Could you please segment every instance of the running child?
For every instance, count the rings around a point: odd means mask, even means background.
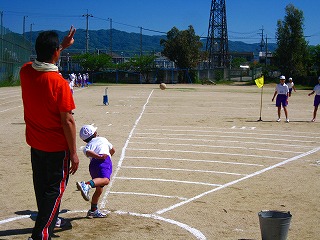
[[[320,104],[320,77],[318,77],[318,80],[319,84],[316,85],[311,93],[308,94],[308,96],[310,96],[315,93],[316,93],[315,97],[314,98],[314,105],[313,120],[312,118],[311,122],[315,122],[318,108],[319,104]]]
[[[87,181],[77,182],[77,187],[81,192],[82,196],[86,201],[90,201],[90,197],[89,193],[91,188],[95,188],[95,191],[92,197],[91,204],[91,209],[87,213],[87,218],[102,218],[107,215],[101,212],[100,212],[97,205],[100,197],[103,191],[103,187],[109,184],[112,171],[112,164],[111,157],[115,152],[113,146],[106,138],[102,137],[98,137],[97,128],[92,125],[84,125],[80,131],[80,137],[83,141],[87,143],[83,151],[86,156],[90,159],[89,169],[90,173],[92,179]]]

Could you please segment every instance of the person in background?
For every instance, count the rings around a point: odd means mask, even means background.
[[[25,135],[27,144],[31,147],[31,161],[33,177],[33,182],[38,212],[31,238],[33,240],[47,240],[52,238],[54,228],[59,221],[58,215],[61,201],[64,192],[68,181],[69,175],[76,173],[79,163],[79,159],[77,155],[76,140],[76,128],[75,121],[72,115],[72,111],[75,107],[74,100],[67,81],[60,75],[56,64],[59,59],[61,51],[74,43],[74,36],[76,29],[71,26],[68,34],[59,45],[58,33],[51,31],[45,31],[40,33],[36,39],[35,48],[37,54],[37,58],[33,63],[29,62],[23,65],[20,71],[20,75],[24,113],[24,118],[26,125]]]
[[[81,87],[82,83],[82,78],[81,73],[78,73],[77,78],[77,87]]]
[[[289,91],[289,97],[291,97],[292,90],[294,90],[295,93],[296,91],[296,89],[293,82],[292,78],[290,77],[288,80],[287,87],[288,85]]]
[[[285,76],[281,75],[283,76],[280,76],[280,83],[276,85],[275,91],[273,96],[272,101],[274,101],[275,96],[277,96],[276,101],[276,106],[278,109],[278,117],[277,122],[280,122],[281,120],[281,106],[283,107],[286,119],[286,122],[289,123],[288,113],[287,109],[288,101],[289,89],[287,85],[285,83]]]
[[[313,117],[311,121],[311,122],[315,122],[317,113],[318,107],[320,103],[320,75],[318,78],[318,82],[319,82],[314,88],[312,92],[307,95],[310,96],[315,93],[316,93],[315,97],[314,98],[314,106]]]
[[[68,78],[70,89],[72,93],[73,95],[74,93],[74,87],[76,83],[75,84],[76,80],[76,75],[74,73],[70,73],[72,74],[69,74],[69,78]]]

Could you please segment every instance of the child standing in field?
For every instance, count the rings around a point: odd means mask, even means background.
[[[72,94],[74,94],[74,88],[76,79],[76,75],[74,73],[70,73],[72,74],[69,74],[69,78],[68,78],[70,90],[71,90]]]
[[[311,122],[315,122],[316,117],[317,113],[318,107],[320,103],[320,77],[318,77],[318,80],[319,84],[316,85],[311,93],[308,94],[308,96],[310,96],[315,93],[316,93],[315,97],[314,98],[314,105],[313,120],[312,118]]]
[[[82,196],[86,201],[90,200],[89,192],[91,188],[95,188],[95,191],[92,197],[91,204],[91,209],[87,212],[87,217],[92,218],[101,218],[107,215],[101,212],[100,212],[97,206],[100,197],[103,191],[103,187],[109,184],[112,171],[112,164],[111,157],[115,152],[113,146],[106,138],[102,137],[98,137],[97,132],[96,133],[97,128],[92,125],[84,125],[80,131],[80,137],[83,141],[87,143],[83,151],[86,156],[90,159],[89,169],[90,173],[92,179],[85,182],[77,182],[77,187],[81,192]]]
[[[288,81],[287,85],[289,89],[289,97],[291,97],[292,90],[294,90],[295,93],[296,91],[296,89],[293,82],[293,81],[291,77],[288,79],[289,83]]]
[[[280,83],[276,85],[275,91],[273,96],[272,101],[274,101],[275,96],[277,96],[276,101],[276,106],[278,109],[278,118],[277,122],[280,122],[281,120],[280,115],[281,117],[281,105],[283,107],[286,119],[286,122],[289,123],[287,108],[288,102],[289,89],[287,85],[285,83],[285,76],[280,76]]]

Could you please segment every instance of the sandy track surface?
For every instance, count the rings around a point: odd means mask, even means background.
[[[83,124],[95,123],[99,134],[108,138],[114,145],[116,153],[113,157],[114,170],[111,183],[105,190],[99,206],[104,211],[109,213],[106,219],[86,219],[86,212],[89,208],[89,203],[84,201],[76,187],[75,182],[89,179],[88,161],[79,149],[85,144],[78,137],[78,146],[81,163],[78,172],[71,177],[61,205],[61,216],[68,220],[67,227],[54,233],[62,239],[185,239],[261,239],[258,212],[265,209],[291,212],[292,216],[288,239],[318,239],[320,234],[319,181],[320,168],[319,121],[312,124],[313,98],[306,95],[311,91],[299,91],[290,98],[288,107],[290,123],[277,122],[276,108],[271,101],[275,85],[265,86],[263,92],[262,121],[258,121],[260,113],[260,90],[255,86],[168,85],[167,90],[160,90],[158,85],[108,85],[109,106],[102,105],[105,86],[93,86],[77,89],[74,95],[77,107],[74,114],[78,131]],[[2,151],[0,158],[1,197],[0,202],[0,239],[27,239],[33,227],[36,211],[36,204],[33,190],[29,149],[25,142],[23,112],[20,87],[0,88],[0,140]]]

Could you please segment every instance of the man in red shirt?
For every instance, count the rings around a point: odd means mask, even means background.
[[[26,125],[26,139],[27,143],[31,148],[31,159],[33,175],[33,181],[36,198],[38,213],[34,228],[30,239],[37,240],[45,240],[50,239],[57,220],[62,196],[67,184],[69,174],[73,174],[77,171],[79,163],[76,146],[76,127],[72,112],[75,107],[74,101],[67,81],[59,74],[58,67],[55,65],[59,58],[61,51],[75,43],[73,38],[75,31],[72,25],[69,32],[60,45],[57,33],[51,31],[47,31],[40,33],[36,40],[35,47],[37,55],[37,59],[33,62],[26,63],[20,70],[22,97],[24,108],[24,118]]]

